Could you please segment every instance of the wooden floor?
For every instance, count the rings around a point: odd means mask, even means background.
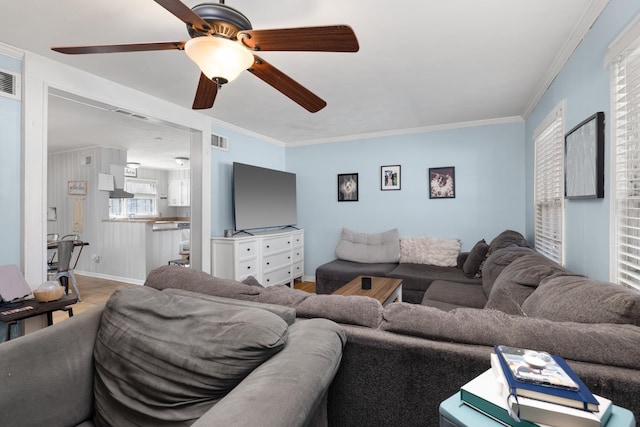
[[[118,287],[125,286],[139,286],[127,283],[92,277],[75,275],[82,301],[73,306],[74,315],[78,314],[91,308],[105,303],[111,295]],[[311,293],[315,293],[315,282],[295,282],[295,288]],[[68,318],[66,312],[59,311],[53,313],[53,320],[55,324]]]

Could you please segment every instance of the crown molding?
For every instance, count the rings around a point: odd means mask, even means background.
[[[576,25],[542,80],[522,115],[526,119],[532,112],[537,104],[546,92],[575,50],[608,4],[610,0],[593,0]]]
[[[474,121],[453,123],[423,127],[392,130],[368,133],[357,134],[331,138],[303,141],[285,144],[288,147],[294,147],[330,143],[342,142],[378,138],[415,134],[460,129],[465,128],[487,126],[523,122],[523,118],[519,116],[512,116],[500,118]]]
[[[22,60],[25,54],[23,50],[14,47],[1,42],[0,43],[0,54],[4,55],[20,60]]]

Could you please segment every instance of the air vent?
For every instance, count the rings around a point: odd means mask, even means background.
[[[229,138],[218,135],[212,134],[211,137],[211,146],[218,149],[226,151],[228,151],[228,139]]]
[[[92,156],[85,156],[81,158],[81,166],[88,166],[92,165]]]
[[[113,112],[132,117],[140,120],[149,121],[149,118],[145,116],[122,109],[118,108],[112,110]]]
[[[3,96],[14,99],[20,99],[20,75],[4,70],[0,70],[0,96]]]

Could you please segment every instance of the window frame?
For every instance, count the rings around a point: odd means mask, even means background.
[[[562,101],[549,113],[536,129],[534,135],[534,248],[544,256],[564,266],[565,256],[564,234],[565,228],[564,175],[565,162],[564,141],[564,129],[565,125],[564,112],[565,101]]]
[[[640,14],[616,39],[610,46],[609,52],[605,58],[605,63],[610,69],[610,81],[611,111],[609,116],[611,149],[610,162],[611,177],[610,182],[611,192],[610,214],[611,220],[610,281],[632,289],[640,290],[640,103],[640,25]],[[626,90],[630,81],[634,86],[631,91]]]

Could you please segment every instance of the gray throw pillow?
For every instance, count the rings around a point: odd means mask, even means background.
[[[469,253],[462,267],[463,271],[467,277],[474,277],[479,271],[481,265],[485,259],[489,250],[489,246],[484,239],[482,239],[476,243]]]
[[[263,287],[254,276],[249,276],[243,280],[242,281],[241,283],[252,286]]]
[[[400,257],[400,247],[398,230],[394,229],[381,233],[374,234],[366,233],[358,233],[343,227],[340,241],[336,248],[336,255],[338,259],[355,262],[366,263],[394,263],[399,261]]]
[[[254,369],[282,349],[287,341],[288,326],[280,317],[264,310],[217,303],[194,297],[158,291],[149,287],[128,287],[118,289],[108,301],[104,310],[94,349],[95,371],[94,395],[95,399],[95,426],[152,426],[185,426],[190,425],[227,394]]]
[[[529,296],[522,306],[523,311],[529,316],[543,318],[556,321],[570,321],[584,323],[606,323],[629,324],[640,326],[640,292],[630,290],[616,284],[598,281],[582,276],[554,276],[543,280],[533,294]]]

